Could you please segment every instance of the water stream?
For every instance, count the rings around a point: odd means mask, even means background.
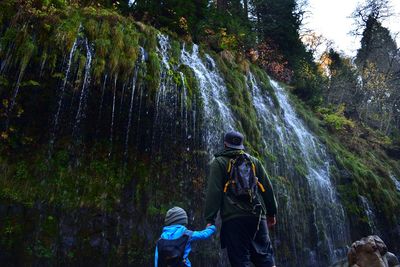
[[[278,176],[285,177],[293,184],[297,184],[302,174],[307,185],[303,190],[309,190],[308,194],[312,203],[312,227],[317,231],[318,247],[316,251],[311,247],[310,255],[320,260],[323,254],[329,254],[328,259],[331,263],[343,256],[346,244],[350,242],[349,232],[344,210],[339,201],[336,190],[331,181],[330,166],[332,161],[327,154],[325,148],[307,128],[305,124],[296,113],[284,88],[274,81],[270,83],[278,101],[279,107],[276,107],[266,91],[262,92],[254,76],[250,73],[248,79],[253,98],[253,104],[256,110],[263,135],[266,150],[276,158],[274,166],[270,171]],[[288,204],[286,212],[296,213],[289,210],[293,207]],[[297,170],[293,169],[293,165],[297,166]],[[296,199],[297,203],[302,200]]]
[[[187,51],[184,46],[181,52],[181,59],[182,63],[190,67],[194,71],[199,87],[204,107],[204,142],[210,149],[211,154],[221,148],[224,133],[235,128],[235,121],[232,112],[228,106],[227,89],[223,79],[218,71],[214,60],[209,55],[205,54],[205,59],[202,59],[200,55],[198,46],[194,44],[191,52]]]

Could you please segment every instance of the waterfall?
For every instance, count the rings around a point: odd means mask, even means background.
[[[59,90],[59,96],[57,104],[57,110],[54,116],[52,130],[50,134],[49,149],[49,156],[51,156],[52,150],[54,145],[59,119],[60,113],[62,108],[62,104],[64,97],[66,86],[69,76],[73,57],[77,47],[77,40],[78,42],[77,38],[74,42],[69,54],[69,56],[65,72],[65,76],[61,86]]]
[[[400,180],[396,178],[398,177],[394,176],[396,175],[390,174],[390,177],[393,182],[395,186],[396,190],[400,192]]]
[[[359,198],[364,209],[365,214],[368,220],[368,224],[370,228],[370,234],[375,234],[379,235],[380,233],[377,228],[376,223],[377,219],[373,208],[366,197],[364,196],[359,196]]]
[[[182,119],[184,124],[185,130],[185,137],[188,138],[189,138],[188,133],[188,119],[187,100],[187,89],[185,83],[185,78],[183,73],[181,72],[180,71],[180,76],[182,85],[181,102],[181,121]]]
[[[293,108],[285,91],[277,82],[271,80],[271,84],[278,99],[283,112],[282,119],[288,134],[296,139],[295,143],[299,148],[301,154],[295,157],[302,157],[306,166],[307,173],[306,177],[310,186],[311,192],[311,196],[314,202],[314,218],[319,236],[324,235],[323,239],[319,238],[319,242],[325,243],[331,262],[335,261],[339,255],[335,255],[348,244],[350,240],[344,210],[337,196],[336,189],[331,183],[330,164],[331,160],[327,154],[325,148],[306,127],[297,115]]]
[[[228,131],[234,129],[235,124],[232,112],[228,106],[227,89],[222,77],[218,72],[214,61],[210,56],[206,54],[205,57],[207,64],[203,62],[199,54],[198,46],[194,44],[191,52],[186,51],[184,46],[181,52],[181,62],[191,68],[194,72],[199,84],[199,88],[204,106],[204,116],[205,138],[204,142],[211,150],[211,154],[221,147],[223,134]]]
[[[11,46],[0,63],[0,74],[13,83],[6,93],[11,99],[8,113],[21,105],[24,109],[21,119],[15,120],[16,132],[6,147],[7,155],[18,155],[10,158],[10,170],[6,172],[8,181],[25,187],[25,169],[41,179],[38,189],[38,198],[47,185],[55,189],[48,206],[57,205],[53,215],[60,218],[57,237],[49,236],[59,242],[60,257],[54,263],[67,259],[67,253],[84,246],[77,258],[93,259],[97,253],[97,240],[101,240],[105,258],[111,263],[131,248],[132,265],[149,265],[147,249],[134,251],[141,246],[155,241],[165,211],[169,205],[185,205],[193,225],[200,228],[208,159],[222,147],[222,134],[241,125],[251,142],[258,139],[261,143],[253,147],[263,159],[271,178],[278,201],[277,225],[271,234],[278,265],[289,267],[314,267],[327,266],[343,256],[350,241],[348,224],[330,172],[334,162],[324,145],[297,114],[285,89],[276,82],[262,83],[257,75],[249,72],[246,78],[247,91],[243,98],[244,111],[251,110],[251,117],[256,114],[256,126],[251,120],[251,127],[246,127],[246,121],[238,121],[229,98],[227,85],[215,59],[195,46],[180,44],[163,34],[157,35],[157,45],[146,41],[146,36],[141,36],[138,41],[153,51],[147,61],[146,51],[135,42],[133,49],[140,49],[136,62],[119,61],[119,72],[111,73],[107,65],[102,74],[104,55],[96,54],[96,47],[91,44],[80,29],[70,51],[47,56],[35,54],[26,71],[27,76],[34,81],[39,80],[42,88],[33,88],[32,94],[23,91],[24,74],[22,70],[11,72],[8,65],[14,54]],[[196,265],[227,266],[226,255],[212,241],[193,252]],[[368,220],[371,232],[378,233],[378,204],[361,195],[357,205],[365,211],[362,220]],[[40,216],[25,221],[38,221],[37,239],[43,238],[47,217],[42,208],[37,207]],[[35,162],[40,158],[41,146],[48,150],[48,169]],[[392,174],[389,186],[400,191],[400,180]],[[58,205],[60,192],[70,203]],[[23,160],[22,164],[12,166],[11,159]],[[82,164],[71,165],[72,159],[78,159]],[[212,250],[198,252],[208,245]],[[35,191],[25,197],[30,201]],[[94,254],[85,254],[88,247]],[[46,50],[38,46],[38,53]],[[127,65],[132,67],[127,76]],[[8,163],[4,157],[4,170]],[[47,195],[43,197],[40,201],[47,201]],[[26,161],[23,149],[28,152]],[[5,195],[14,192],[3,190]],[[0,214],[8,209],[0,208]],[[42,137],[50,136],[49,142]],[[243,90],[234,90],[239,95]],[[53,68],[47,68],[51,61]],[[55,83],[55,91],[50,90]],[[54,68],[53,74],[47,71]],[[35,187],[38,181],[32,180]]]
[[[84,75],[83,83],[79,100],[79,103],[77,112],[75,118],[72,135],[73,137],[77,137],[79,135],[80,125],[83,118],[84,120],[86,113],[86,105],[89,92],[90,76],[91,67],[92,59],[92,52],[87,39],[85,39],[84,44],[85,44],[86,52],[85,74]]]
[[[168,36],[164,35],[159,35],[158,37],[159,43],[159,47],[157,51],[161,58],[160,85],[159,89],[157,93],[156,102],[156,116],[155,121],[157,121],[159,116],[163,116],[160,113],[160,108],[161,104],[167,101],[166,92],[168,88],[169,79],[168,72],[170,69],[168,52],[170,48],[169,40]]]
[[[176,84],[172,83],[171,75],[169,74],[173,72],[171,68],[169,61],[169,57],[170,43],[168,35],[158,34],[158,45],[157,49],[158,55],[161,59],[160,70],[160,82],[158,90],[157,89],[155,108],[155,114],[153,124],[152,149],[158,150],[162,141],[162,137],[166,134],[170,134],[173,128],[172,123],[176,124],[170,120],[166,116],[170,115],[174,116],[176,109],[175,103],[177,96],[176,88]],[[164,129],[161,131],[155,130],[157,129]]]
[[[163,146],[163,139],[167,138],[173,141],[174,144],[180,144],[185,147],[185,151],[190,151],[192,145],[195,145],[196,125],[196,114],[197,110],[196,101],[196,96],[192,96],[189,100],[188,91],[186,84],[186,79],[180,68],[181,62],[176,62],[175,58],[172,58],[171,45],[168,36],[160,34],[158,37],[158,43],[157,52],[160,59],[160,83],[156,94],[153,127],[152,146],[153,150],[162,151],[161,146]],[[194,126],[189,128],[189,124]],[[190,109],[188,106],[190,103]]]
[[[264,153],[268,153],[280,159],[275,162],[272,175],[277,175],[286,176],[288,168],[287,164],[279,166],[279,162],[292,163],[286,152],[285,145],[291,139],[288,137],[284,127],[283,121],[279,120],[278,107],[275,106],[269,95],[262,91],[258,84],[254,75],[250,72],[247,79],[247,83],[253,99],[253,105],[256,111],[258,120],[258,124],[263,136]]]
[[[129,109],[128,120],[126,130],[125,140],[124,157],[125,162],[126,162],[128,155],[128,150],[129,136],[131,125],[133,108],[134,98],[136,85],[138,73],[140,65],[144,62],[145,59],[144,54],[144,50],[141,46],[140,48],[140,52],[138,61],[136,63],[132,80],[131,96],[130,100]]]
[[[99,135],[98,134],[100,121],[101,121],[102,111],[103,107],[104,97],[108,75],[106,74],[105,73],[104,78],[101,92],[100,103],[98,113],[97,119],[96,122],[96,131],[95,136]]]
[[[18,95],[21,82],[23,76],[25,71],[25,66],[24,66],[20,69],[19,73],[15,86],[15,88],[11,98],[9,106],[7,110],[7,115],[6,126],[6,130],[8,130],[10,117],[16,103],[16,100]]]
[[[344,211],[337,196],[336,190],[331,182],[330,165],[331,160],[327,154],[325,148],[307,128],[304,123],[297,115],[290,102],[287,94],[281,86],[275,81],[271,81],[271,85],[280,106],[276,107],[267,94],[262,92],[253,75],[250,72],[248,81],[253,97],[253,105],[256,110],[260,127],[262,131],[264,139],[264,143],[271,154],[277,157],[277,161],[272,172],[278,176],[283,176],[291,180],[294,184],[298,183],[299,176],[298,172],[294,172],[293,165],[299,166],[303,166],[305,179],[308,185],[305,189],[309,188],[309,193],[312,204],[313,227],[317,230],[318,243],[318,251],[314,251],[311,244],[309,249],[311,249],[309,255],[319,261],[317,254],[328,253],[330,263],[334,262],[344,251],[345,245],[349,243],[349,233]],[[289,204],[286,208],[290,209]]]
[[[122,113],[124,100],[125,92],[127,85],[125,82],[122,87],[122,90],[120,100],[119,116],[121,116]]]
[[[117,85],[118,75],[115,75],[114,80],[113,94],[112,107],[111,119],[110,134],[109,140],[110,146],[109,157],[111,156],[113,147],[114,129],[115,111],[116,101],[116,97]]]

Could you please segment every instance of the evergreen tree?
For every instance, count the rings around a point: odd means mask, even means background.
[[[190,0],[186,1],[178,0],[166,0],[162,1],[150,0],[137,0],[131,8],[136,18],[152,24],[157,27],[165,27],[172,31],[182,34],[189,32],[190,33],[194,32],[199,22],[204,19],[208,2],[207,0]]]
[[[362,100],[362,96],[358,90],[357,75],[357,71],[352,63],[350,58],[344,57],[334,50],[330,49],[326,56],[328,60],[329,78],[329,82],[327,90],[324,94],[327,103],[336,106],[345,105],[345,112],[348,117],[354,118],[358,118],[358,103]]]
[[[355,61],[359,69],[364,97],[362,119],[370,125],[387,133],[391,132],[393,128],[398,122],[399,113],[397,105],[399,98],[398,88],[400,84],[398,77],[400,70],[400,59],[397,45],[386,28],[382,26],[376,15],[371,14],[366,21],[365,28],[362,35],[361,43],[361,47],[357,52],[357,56]]]

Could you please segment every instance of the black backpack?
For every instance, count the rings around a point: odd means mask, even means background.
[[[262,192],[265,192],[265,189],[259,181],[256,175],[256,169],[255,165],[251,160],[248,154],[244,153],[240,153],[236,158],[229,160],[228,168],[227,171],[229,176],[224,188],[224,193],[229,193],[236,199],[242,202],[253,204],[257,199],[257,192],[258,186]]]
[[[182,267],[186,266],[184,260],[184,254],[186,246],[192,234],[192,231],[186,231],[182,236],[177,239],[170,240],[161,238],[157,241],[158,257],[158,267]]]

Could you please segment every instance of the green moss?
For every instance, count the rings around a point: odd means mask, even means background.
[[[171,48],[169,54],[170,52],[170,58],[171,62],[169,62],[173,65],[178,65],[180,57],[181,51],[181,49],[180,42],[175,39],[172,39],[170,42],[170,44]]]
[[[159,87],[160,79],[161,64],[158,55],[155,51],[150,51],[148,55],[149,58],[147,66],[147,72],[146,79],[149,89],[152,94],[156,94],[155,93]]]
[[[330,154],[334,157],[336,164],[331,168],[341,200],[348,214],[353,215],[362,220],[365,216],[364,209],[359,200],[360,195],[364,196],[379,209],[389,223],[395,223],[397,214],[396,210],[400,210],[400,195],[392,184],[390,184],[390,172],[397,169],[397,163],[389,160],[385,154],[378,148],[371,149],[371,143],[364,143],[363,139],[357,137],[351,134],[351,131],[340,131],[340,134],[332,133],[331,129],[326,121],[321,121],[312,110],[308,108],[296,97],[291,94],[291,101],[295,106],[298,113],[311,129],[327,147]],[[320,108],[317,114],[322,113]],[[352,124],[350,128],[356,127]],[[347,175],[342,176],[343,172]]]
[[[218,69],[222,72],[228,91],[228,95],[231,109],[236,117],[238,124],[238,130],[244,132],[246,136],[246,146],[252,154],[258,156],[260,151],[262,151],[261,133],[257,125],[257,117],[252,102],[251,96],[246,84],[245,75],[236,64],[224,61],[221,57],[217,56],[217,61]]]
[[[142,181],[148,173],[141,167],[125,172],[120,166],[119,160],[111,161],[106,158],[82,159],[82,165],[75,168],[71,168],[70,156],[67,151],[62,150],[57,152],[51,160],[46,160],[46,153],[37,155],[29,159],[26,154],[22,159],[14,158],[12,161],[1,159],[0,163],[3,170],[3,174],[0,178],[0,199],[9,199],[18,203],[23,203],[31,206],[36,199],[40,199],[54,205],[61,206],[67,209],[77,207],[92,207],[104,210],[111,210],[120,200],[120,195],[124,185],[129,181],[131,175],[138,176]],[[137,166],[142,166],[139,161]]]
[[[268,93],[268,94],[271,98],[274,104],[278,109],[279,107],[279,102],[273,89],[270,83],[270,80],[266,72],[261,69],[256,65],[254,64],[250,64],[250,69],[253,74],[256,78],[258,84],[263,91]]]

